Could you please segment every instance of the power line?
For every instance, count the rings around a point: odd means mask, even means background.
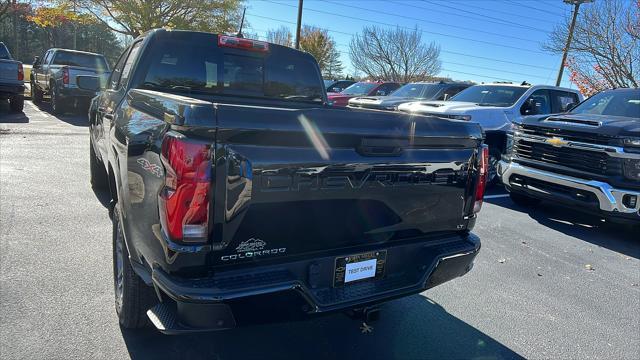
[[[499,18],[486,15],[454,7],[449,5],[441,4],[437,4],[427,0],[420,0],[423,2],[431,4],[439,7],[443,7],[470,14],[479,16],[484,19],[482,20],[491,19],[507,24],[514,26],[525,28],[532,30],[548,33],[548,31],[543,29],[538,28],[513,22]]]
[[[510,64],[515,65],[523,66],[545,70],[556,70],[552,68],[530,64],[523,63],[512,61],[493,58],[489,57],[481,56],[458,52],[446,50],[441,50],[441,53],[445,53],[479,59]],[[294,22],[258,15],[247,13],[249,15],[274,21],[296,25],[296,23]],[[344,32],[331,29],[327,28],[317,27],[323,30],[325,30],[329,32],[352,36],[355,35],[352,33]],[[336,45],[349,47],[349,44],[340,43],[336,43]],[[262,31],[266,33],[269,30],[251,28],[258,31]],[[313,25],[311,26],[318,27]]]
[[[468,41],[472,41],[476,43],[481,43],[494,46],[508,48],[527,52],[544,54],[544,52],[529,49],[515,46],[500,44],[493,42],[475,39],[454,35],[418,29],[421,33],[433,34],[445,37],[454,38]],[[368,19],[345,15],[333,13],[325,11],[307,8],[305,10],[329,15],[367,22],[397,28],[402,28],[410,30],[415,30],[414,28],[376,21]],[[273,1],[265,0],[267,2],[289,7],[296,7],[293,5],[285,4]]]
[[[342,3],[332,1],[324,0],[317,0],[324,2],[340,6],[356,9],[397,17],[433,24],[460,29],[471,31],[478,33],[483,33],[497,36],[519,40],[529,41],[530,39],[498,33],[464,27],[462,26],[449,24],[426,20],[414,17],[391,13],[378,10],[365,8],[357,6],[350,5],[346,5]]]
[[[538,11],[543,13],[547,14],[550,12],[547,10],[543,10],[529,5],[525,5],[521,3],[511,0],[506,0],[506,1],[515,5],[519,7],[522,7]],[[560,9],[564,9],[566,8],[562,8]],[[561,7],[556,7],[559,8]]]
[[[526,19],[533,20],[539,23],[540,19],[536,18],[510,12],[500,10],[483,8],[479,6],[470,5],[468,1],[463,4],[467,8],[473,8],[481,10],[489,10],[493,13],[498,13],[502,14],[516,17]]]

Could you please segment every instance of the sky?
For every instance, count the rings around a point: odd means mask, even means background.
[[[418,28],[425,42],[435,41],[441,48],[442,71],[438,74],[457,80],[470,80],[476,82],[511,81],[554,85],[561,59],[561,55],[554,55],[544,51],[541,46],[554,26],[562,23],[564,18],[571,15],[572,7],[561,0],[304,0],[303,7],[302,23],[326,29],[336,42],[346,74],[355,74],[348,55],[350,38],[368,24],[389,28]],[[269,29],[287,26],[294,35],[297,18],[298,0],[248,0],[246,13],[247,31],[257,35],[263,39]],[[561,86],[573,87],[565,70]]]

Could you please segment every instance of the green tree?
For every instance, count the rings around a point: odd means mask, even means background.
[[[235,32],[238,28],[242,14],[243,0],[147,0],[143,1],[121,0],[78,0],[79,5],[104,25],[118,33],[135,37],[151,29],[164,27],[180,29],[207,31],[222,33]]]

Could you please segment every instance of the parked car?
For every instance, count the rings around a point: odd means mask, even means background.
[[[124,328],[142,327],[148,317],[158,330],[169,333],[226,329],[263,320],[284,320],[289,315],[306,315],[354,309],[366,319],[380,302],[422,291],[467,273],[480,247],[479,239],[470,233],[482,204],[488,159],[480,127],[476,123],[445,121],[438,118],[328,106],[319,66],[311,55],[283,46],[248,39],[198,32],[158,29],[136,38],[117,63],[105,89],[93,100],[90,109],[90,170],[92,186],[107,188],[111,196],[116,311]],[[99,88],[97,77],[78,76],[78,86],[92,91]]]
[[[340,92],[355,83],[355,81],[351,80],[324,80],[325,87],[327,92],[336,92],[336,93]]]
[[[110,73],[108,64],[104,56],[99,54],[65,49],[54,48],[46,51],[42,58],[36,57],[33,64],[31,78],[31,96],[34,103],[40,103],[45,95],[50,96],[52,109],[55,114],[61,114],[75,108],[88,105],[90,99],[96,95],[94,91],[89,91],[78,88],[76,81],[77,75],[99,75],[105,82]]]
[[[377,96],[355,97],[348,101],[348,106],[381,110],[397,110],[399,105],[409,102],[419,100],[445,100],[450,98],[462,90],[468,88],[472,84],[449,82],[440,82],[436,83],[430,82],[417,82],[404,85],[387,96]]]
[[[351,85],[339,93],[329,93],[327,94],[330,105],[343,107],[348,105],[348,100],[354,97],[361,96],[384,96],[388,95],[400,87],[400,84],[392,82],[359,82]]]
[[[452,97],[450,101],[434,101],[405,103],[399,106],[399,110],[411,113],[432,115],[451,119],[478,122],[482,127],[486,135],[485,143],[489,145],[490,153],[489,185],[499,181],[496,170],[497,164],[506,148],[506,134],[511,128],[513,122],[518,123],[529,116],[537,116],[564,112],[579,103],[583,98],[579,91],[560,87],[541,85],[532,86],[528,84],[495,83],[471,86]]]
[[[24,76],[22,63],[18,61],[13,60],[9,51],[4,43],[0,42],[0,100],[9,100],[10,108],[11,112],[19,112],[23,110],[24,104],[24,86],[23,82]]]
[[[590,212],[614,220],[640,223],[640,89],[618,89],[605,91],[591,97],[567,113],[536,119],[525,119],[516,126],[507,156],[499,165],[499,173],[514,202],[525,205],[535,204],[541,200],[547,200],[568,206],[574,210]]]

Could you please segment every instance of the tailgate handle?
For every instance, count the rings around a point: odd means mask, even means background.
[[[359,154],[366,156],[398,156],[402,153],[403,149],[409,145],[409,141],[400,139],[374,139],[362,139],[361,143],[356,149]]]

